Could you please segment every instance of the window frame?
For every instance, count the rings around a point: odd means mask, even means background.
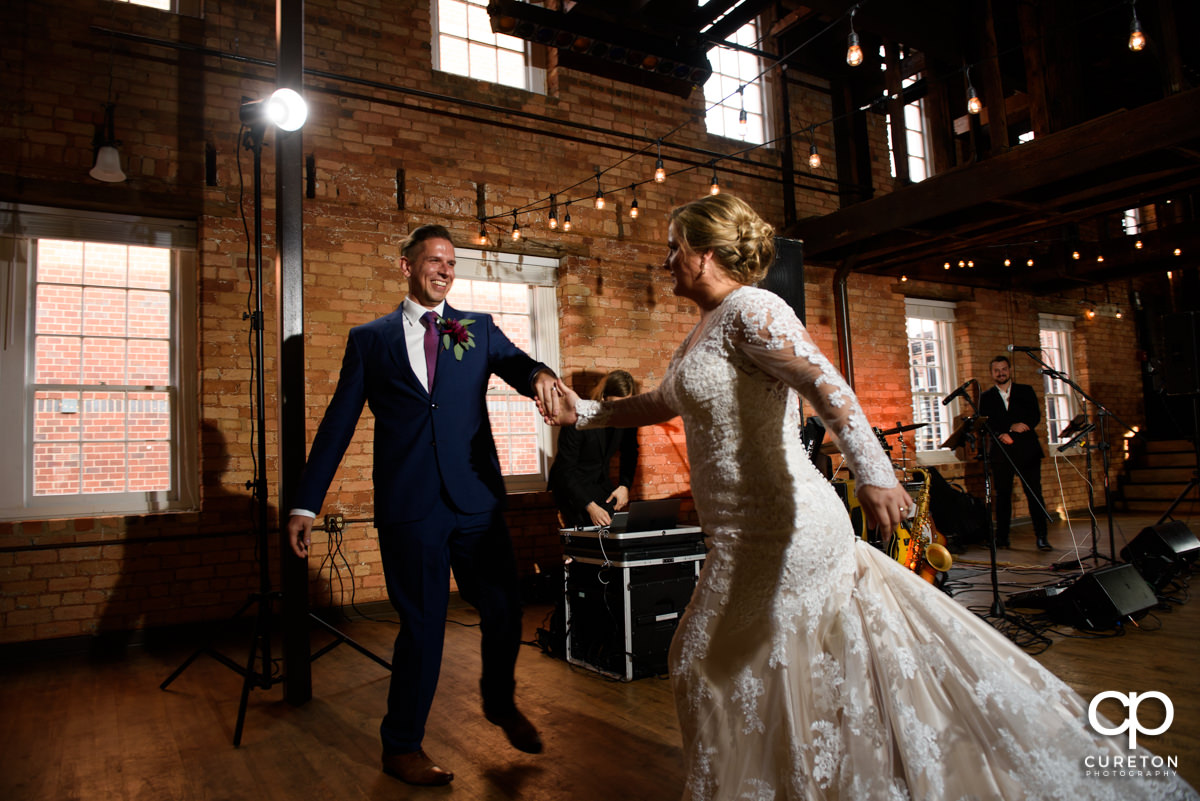
[[[463,279],[527,285],[530,291],[530,356],[560,374],[559,324],[557,295],[559,260],[554,258],[456,247],[455,282]],[[551,428],[536,414],[535,430],[538,452],[538,472],[503,476],[507,492],[511,493],[544,491],[555,452],[556,440]]]
[[[148,0],[111,0],[115,2],[128,4],[183,16],[202,18],[203,14],[202,0],[168,0],[166,9]]]
[[[929,438],[931,427],[937,432],[944,423],[945,432],[932,438],[932,442],[943,442],[952,433],[955,418],[960,415],[960,403],[957,398],[947,405],[940,404],[942,396],[949,394],[957,384],[957,369],[954,346],[955,304],[951,302],[929,300],[905,299],[906,346],[908,351],[910,387],[912,399],[913,422],[931,422],[931,426],[916,430],[914,437],[914,454],[918,464],[936,464],[958,461],[953,450],[937,447],[922,449],[922,439]],[[918,390],[913,383],[912,339],[908,335],[909,321],[913,319],[932,322],[938,334],[934,338],[944,386],[936,390]],[[935,411],[945,409],[947,416],[945,421],[928,421],[922,418],[920,411],[922,400],[936,401],[932,405]]]
[[[199,414],[197,345],[196,226],[191,222],[92,212],[84,212],[0,202],[0,256],[5,272],[3,284],[3,346],[0,350],[0,402],[22,424],[6,427],[0,435],[0,446],[22,454],[22,458],[0,460],[0,520],[12,522],[70,517],[140,516],[153,513],[196,511],[199,507],[199,452],[197,438]],[[167,491],[34,495],[32,479],[37,384],[33,372],[34,367],[37,241],[51,239],[171,249],[171,305],[169,313],[171,365],[167,392],[173,404],[170,426],[172,488]]]
[[[752,144],[765,145],[770,121],[768,113],[767,94],[764,90],[764,79],[761,57],[732,48],[715,45],[707,51],[707,55],[717,62],[713,65],[713,71],[703,88],[706,108],[705,121],[706,132],[710,135]],[[742,135],[736,130],[739,123],[735,122],[733,132],[727,129],[724,122],[727,109],[738,113],[744,106],[747,111],[748,121],[756,118],[761,121],[758,138]],[[755,64],[752,75],[735,74],[722,71],[722,62],[731,56],[740,67],[742,55],[753,58]],[[741,98],[718,89],[710,99],[708,92],[709,83],[731,78],[739,86],[744,87]],[[755,17],[739,28],[729,40],[737,44],[746,44],[737,40],[747,28],[753,27],[751,46],[758,41],[759,18]],[[720,130],[714,130],[710,122],[715,119],[721,121]],[[751,102],[743,106],[748,97]],[[748,132],[752,129],[748,123]]]
[[[430,0],[431,40],[431,61],[433,71],[486,82],[495,85],[544,95],[546,91],[546,69],[537,65],[532,42],[502,34],[491,33],[492,40],[472,39],[469,30],[465,36],[451,33],[443,33],[441,29],[439,4],[442,0]],[[442,35],[482,46],[500,51],[497,41],[500,36],[522,42],[523,66],[523,85],[519,86],[479,76],[473,73],[469,66],[466,74],[445,69],[442,65]],[[481,6],[486,11],[486,4],[473,0],[447,0],[448,2],[459,3],[468,9],[472,6]],[[497,65],[497,77],[499,77],[499,65]],[[503,48],[512,52],[517,52],[508,48]]]
[[[1042,358],[1053,368],[1072,378],[1075,374],[1074,353],[1074,318],[1065,315],[1039,314],[1039,336]],[[1076,394],[1071,387],[1060,380],[1043,375],[1044,409],[1048,445],[1056,448],[1071,439],[1062,439],[1057,435],[1081,410]],[[1065,418],[1059,420],[1057,415],[1052,415],[1052,403],[1065,405]],[[1047,341],[1047,333],[1053,339],[1062,341],[1052,343]],[[1052,424],[1052,420],[1058,420],[1058,424]]]

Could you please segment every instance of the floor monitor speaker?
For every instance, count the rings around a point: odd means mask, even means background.
[[[1119,622],[1155,606],[1157,602],[1156,594],[1131,564],[1118,564],[1085,573],[1063,593],[1052,614],[1059,621],[1082,629],[1101,630],[1114,628]]]
[[[1145,581],[1157,592],[1161,591],[1175,576],[1187,570],[1200,554],[1200,541],[1182,521],[1169,521],[1164,523],[1143,529],[1120,553],[1121,558],[1134,566]]]

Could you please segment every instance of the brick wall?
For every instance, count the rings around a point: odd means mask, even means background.
[[[245,320],[249,264],[240,204],[248,205],[250,156],[238,146],[238,106],[242,97],[264,97],[273,85],[273,72],[246,59],[274,59],[274,4],[209,1],[200,20],[100,0],[2,4],[0,26],[17,34],[2,54],[10,101],[0,119],[0,200],[195,219],[199,230],[198,299],[201,508],[195,513],[0,523],[0,640],[14,642],[225,617],[258,585],[253,538],[245,529],[253,514],[245,483],[253,477],[250,338]],[[304,201],[306,359],[310,437],[334,389],[347,329],[395,309],[407,286],[396,264],[400,239],[415,225],[439,221],[465,246],[475,247],[477,188],[484,185],[487,215],[502,214],[581,181],[581,187],[558,196],[560,219],[570,199],[574,229],[569,235],[547,231],[544,211],[522,219],[524,252],[561,258],[558,297],[562,374],[580,390],[614,367],[628,369],[648,389],[660,383],[670,355],[697,319],[693,306],[674,297],[663,264],[666,210],[708,191],[707,158],[681,148],[730,153],[742,145],[705,134],[701,94],[684,100],[550,66],[546,97],[431,71],[428,0],[311,1],[307,4],[306,67],[342,77],[309,77],[306,92],[311,108],[302,148],[315,162],[315,197]],[[1035,341],[1038,299],[1016,293],[976,293],[855,275],[849,281],[856,384],[867,414],[882,428],[911,419],[904,331],[904,296],[954,296],[960,303],[959,375],[986,376],[987,360],[1008,342]],[[618,135],[655,136],[685,123],[663,150],[671,169],[690,159],[702,168],[637,190],[641,217],[629,220],[629,192],[614,193],[603,213],[590,207],[594,170],[615,164],[643,144]],[[377,543],[368,525],[351,522],[340,546],[346,562],[335,575],[311,560],[313,602],[373,601],[385,598]],[[634,497],[689,496],[688,459],[678,420],[644,429]],[[512,495],[508,514],[522,572],[558,561],[555,514],[547,492]],[[1127,365],[1129,324],[1106,321],[1080,329],[1081,367],[1133,417],[1140,413],[1130,383],[1095,366],[1101,360]],[[371,516],[371,415],[366,411],[325,504],[354,522]],[[746,198],[772,223],[783,218],[775,152],[767,150],[720,174],[722,188]],[[110,57],[127,184],[100,185],[85,176],[92,163],[91,139],[107,96]],[[806,270],[808,320],[814,338],[836,363],[832,270],[816,266]],[[825,163],[796,197],[802,217],[835,210],[833,146],[824,127],[815,133]],[[274,285],[267,278],[267,466],[275,498]],[[832,117],[828,96],[792,87],[794,131]],[[625,161],[602,179],[606,190],[645,180],[653,169],[653,150]],[[93,25],[220,51],[225,57],[101,35]],[[273,255],[273,161],[269,144],[264,162],[266,252]],[[890,187],[886,151],[877,148],[872,178],[878,192]],[[1075,477],[1051,503],[1079,508],[1081,483]],[[204,185],[204,146],[216,152],[216,186]],[[513,249],[502,219],[492,233],[499,247]],[[872,143],[886,141],[881,119],[868,123]],[[807,141],[797,141],[798,164],[806,164]],[[323,556],[328,539],[318,533],[314,553]],[[404,192],[397,193],[396,170],[404,170]]]

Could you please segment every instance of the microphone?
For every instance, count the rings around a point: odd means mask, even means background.
[[[1043,349],[1037,347],[1020,346],[1016,345],[1010,344],[1006,347],[1008,352],[1022,352],[1024,353],[1039,352]]]
[[[951,393],[942,400],[942,405],[945,406],[958,397],[965,395],[966,390],[976,381],[972,378],[967,380],[965,383]]]

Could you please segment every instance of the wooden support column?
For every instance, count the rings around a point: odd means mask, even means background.
[[[1053,132],[1047,95],[1045,44],[1039,29],[1039,9],[1031,2],[1025,0],[1017,4],[1019,36],[1021,42],[1026,76],[1026,84],[1029,97],[1029,112],[1031,129],[1036,138],[1043,137]]]
[[[988,115],[989,155],[993,155],[1006,149],[1010,146],[1005,95],[999,61],[999,56],[995,30],[993,0],[987,0],[983,9],[982,68],[983,99]]]

